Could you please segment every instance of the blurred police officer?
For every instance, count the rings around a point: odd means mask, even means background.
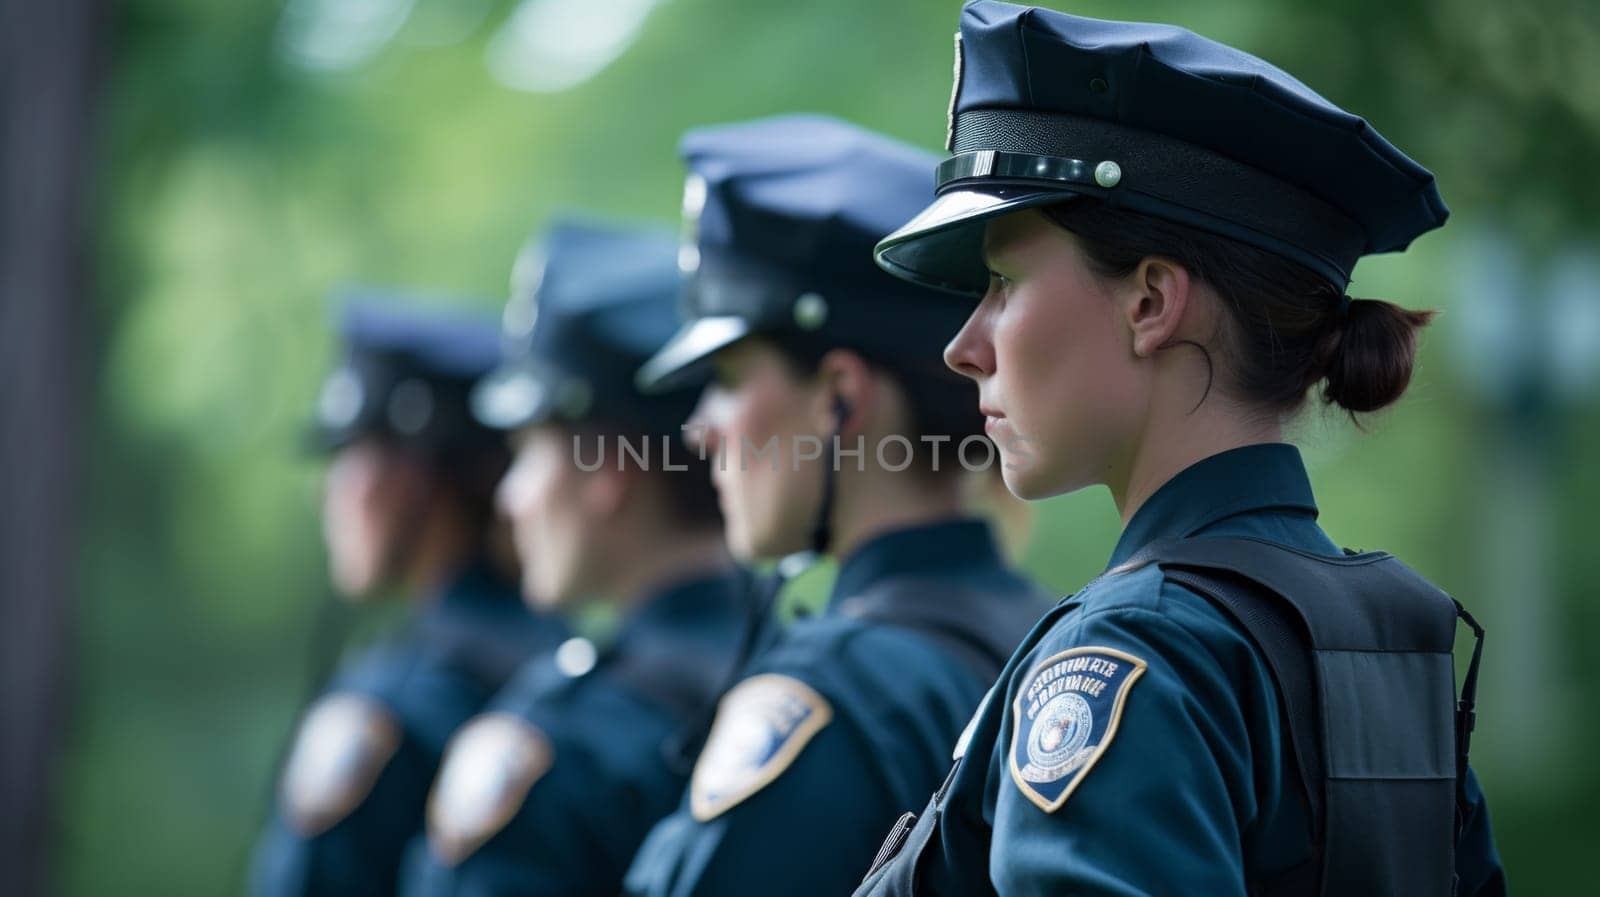
[[[568,607],[581,600],[611,608],[622,620],[620,631],[599,654],[564,647],[551,663],[536,661],[454,738],[430,800],[426,843],[414,845],[402,891],[408,895],[615,895],[628,861],[651,824],[675,806],[713,702],[728,677],[745,623],[743,581],[722,543],[721,523],[705,464],[682,446],[679,428],[693,408],[701,383],[689,379],[674,391],[645,396],[635,385],[633,371],[673,333],[678,286],[675,239],[668,233],[568,223],[555,226],[534,254],[528,292],[507,311],[520,351],[479,390],[475,405],[480,421],[514,435],[517,457],[499,492],[527,570],[525,590],[540,607]]]
[[[258,847],[252,888],[262,896],[393,894],[403,846],[421,829],[426,793],[449,735],[484,704],[529,657],[554,648],[567,634],[553,618],[531,615],[516,591],[515,562],[493,504],[493,489],[509,460],[500,435],[471,419],[469,391],[498,359],[498,331],[491,320],[401,306],[393,295],[363,294],[345,304],[340,323],[345,358],[324,383],[317,410],[316,438],[332,455],[327,471],[323,515],[332,579],[339,592],[358,602],[394,594],[411,605],[403,628],[350,658],[303,717],[281,780],[277,809]]]
[[[860,895],[1363,895],[1498,895],[1506,890],[1482,795],[1467,763],[1478,655],[1475,650],[1458,706],[1451,661],[1458,616],[1483,633],[1450,597],[1383,552],[1343,552],[1320,527],[1307,470],[1283,432],[1317,387],[1323,402],[1354,415],[1387,407],[1405,392],[1426,313],[1345,293],[1359,257],[1403,248],[1447,217],[1432,175],[1358,118],[1262,60],[1173,26],[1103,21],[984,0],[962,10],[949,146],[934,202],[877,247],[881,264],[908,280],[972,296],[977,308],[945,354],[953,368],[974,379],[1004,456],[1026,435],[1028,463],[1004,467],[1009,488],[1028,499],[1104,484],[1125,525],[1105,574],[1055,608],[1021,646],[972,724],[958,762],[913,827],[894,830]]]
[[[794,623],[750,662],[741,681],[725,696],[682,805],[654,829],[629,872],[626,893],[642,895],[846,894],[876,847],[877,831],[923,800],[944,773],[957,735],[1012,648],[1045,607],[1040,595],[1004,565],[988,525],[961,513],[962,483],[991,458],[972,390],[942,367],[938,354],[965,315],[961,302],[894,280],[872,266],[870,247],[931,188],[929,155],[832,119],[787,117],[694,131],[681,144],[690,171],[684,207],[695,236],[682,248],[693,317],[640,374],[659,388],[710,364],[717,374],[690,423],[690,435],[712,455],[712,473],[725,513],[728,542],[741,558],[776,558],[809,548],[839,558],[838,576],[821,616]]]

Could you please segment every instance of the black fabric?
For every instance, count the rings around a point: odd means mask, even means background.
[[[1318,736],[1320,717],[1310,653],[1305,650],[1308,634],[1298,621],[1283,613],[1277,599],[1243,577],[1229,573],[1195,571],[1173,568],[1166,570],[1166,579],[1184,586],[1222,606],[1249,633],[1266,660],[1280,691],[1280,703],[1288,721],[1307,720],[1310,725],[1287,725],[1302,800],[1306,803],[1313,824],[1312,841],[1321,842],[1320,824],[1323,817],[1323,793],[1315,777],[1324,768],[1322,746]]]
[[[1455,840],[1459,845],[1471,803],[1466,792],[1466,778],[1464,772],[1468,767],[1471,735],[1476,725],[1475,703],[1478,678],[1485,634],[1484,629],[1461,604],[1456,602],[1457,615],[1474,633],[1474,648],[1463,682],[1460,699],[1457,704],[1455,721],[1456,729],[1456,767],[1458,771]]]
[[[714,686],[709,700],[679,728],[663,747],[664,755],[673,770],[685,775],[690,773],[708,737],[717,712],[716,698],[724,694],[740,681],[748,663],[766,643],[777,625],[774,614],[777,598],[787,581],[780,567],[766,574],[744,573],[742,586],[746,597],[746,618],[732,662],[726,666]]]
[[[939,644],[966,666],[981,681],[993,681],[1036,620],[1027,614],[984,612],[983,606],[994,597],[977,593],[973,588],[924,577],[891,577],[849,600],[848,612],[855,616],[881,621],[914,629]]]
[[[874,897],[911,897],[914,893],[917,867],[929,842],[937,831],[946,796],[955,778],[960,765],[959,761],[952,765],[944,781],[920,816],[907,811],[897,821],[881,845],[879,851],[864,877],[858,893],[869,888]],[[891,861],[903,855],[908,860],[888,866]],[[884,873],[876,883],[872,881],[881,869]]]
[[[482,620],[433,619],[428,622],[427,631],[430,645],[444,658],[444,662],[465,672],[484,687],[488,694],[495,692],[510,679],[533,653],[526,642],[511,638],[497,639],[486,635]]]
[[[1210,150],[1166,136],[1084,116],[1015,109],[976,109],[956,116],[953,149],[956,154],[983,150],[1044,155],[1083,160],[1090,171],[1103,159],[1120,165],[1121,181],[1107,190],[1093,181],[1068,187],[1072,192],[1095,196],[1110,204],[1209,230],[1276,252],[1289,254],[1343,287],[1358,258],[1368,249],[1366,235],[1357,223],[1329,203],[1292,184]],[[971,184],[1005,183],[1004,179],[976,178]],[[940,193],[955,185],[940,183]],[[1016,184],[1029,185],[1027,179],[1015,179]]]
[[[1320,853],[1311,860],[1317,870],[1298,869],[1276,882],[1256,882],[1252,893],[1271,896],[1307,894],[1310,883],[1321,879],[1315,893],[1439,897],[1452,894],[1459,783],[1467,768],[1450,669],[1458,604],[1394,557],[1376,552],[1328,558],[1249,538],[1195,538],[1152,544],[1129,561],[1125,569],[1157,562],[1168,579],[1192,589],[1235,618],[1260,648],[1278,684],[1301,782],[1319,832]]]
[[[628,651],[619,653],[609,660],[612,674],[649,700],[665,708],[677,719],[692,720],[701,718],[704,707],[714,699],[718,688],[727,675],[726,662],[722,654],[714,652],[694,652],[636,647]]]

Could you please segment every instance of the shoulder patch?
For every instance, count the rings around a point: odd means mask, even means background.
[[[1049,814],[1061,807],[1109,745],[1115,735],[1129,690],[1146,669],[1145,661],[1124,652],[1104,647],[1079,647],[1056,654],[1034,667],[1013,701],[1013,736],[1009,756],[1011,776],[1018,789],[1034,804]]]
[[[507,712],[489,712],[470,720],[451,738],[427,805],[427,835],[433,854],[448,867],[458,865],[502,829],[519,811],[531,788],[553,764],[554,753],[547,737],[529,722]]]
[[[317,701],[302,720],[281,782],[280,796],[287,820],[304,838],[319,835],[343,820],[366,798],[386,765],[399,747],[401,733],[398,723],[385,705],[373,698],[352,692],[333,692]]]
[[[714,818],[774,781],[794,760],[808,742],[832,720],[832,708],[813,688],[792,677],[775,674],[760,674],[741,681],[721,700],[712,730],[693,771],[690,784],[690,803],[692,816],[701,823]]]

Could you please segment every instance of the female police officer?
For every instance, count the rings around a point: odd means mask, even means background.
[[[653,829],[628,874],[626,892],[653,895],[815,895],[848,893],[871,856],[878,833],[937,784],[959,729],[1025,630],[1043,610],[1035,592],[1004,566],[987,526],[959,513],[964,447],[974,468],[987,460],[971,386],[938,365],[938,350],[966,313],[961,301],[893,280],[871,265],[870,244],[928,188],[928,155],[828,118],[788,117],[694,131],[682,141],[690,172],[684,206],[695,235],[682,252],[694,317],[640,374],[660,384],[711,361],[718,374],[689,424],[690,435],[709,450],[729,543],[741,557],[774,558],[811,548],[842,559],[827,607],[819,617],[794,623],[754,659],[723,702],[682,806]]]
[[[1283,422],[1318,384],[1324,400],[1353,414],[1377,410],[1399,398],[1411,373],[1415,335],[1429,315],[1343,294],[1359,255],[1400,249],[1446,217],[1431,176],[1366,125],[1263,61],[1173,27],[1098,21],[993,2],[975,2],[962,11],[950,149],[934,204],[878,246],[880,264],[904,278],[983,298],[945,354],[949,365],[977,382],[988,429],[1008,457],[1007,484],[1025,499],[1106,484],[1126,524],[1107,573],[1053,610],[1025,641],[970,726],[956,768],[912,827],[897,829],[858,894],[1436,894],[1485,894],[1505,890],[1481,795],[1464,764],[1469,711],[1454,718],[1450,650],[1457,606],[1386,554],[1343,555],[1322,531],[1298,451],[1280,441]]]

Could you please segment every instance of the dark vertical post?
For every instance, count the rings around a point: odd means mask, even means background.
[[[74,584],[76,486],[84,392],[88,271],[92,257],[88,187],[92,182],[93,111],[103,10],[100,0],[0,0],[0,807],[0,893],[30,897],[44,892],[54,763],[61,747],[66,704],[70,614]]]

